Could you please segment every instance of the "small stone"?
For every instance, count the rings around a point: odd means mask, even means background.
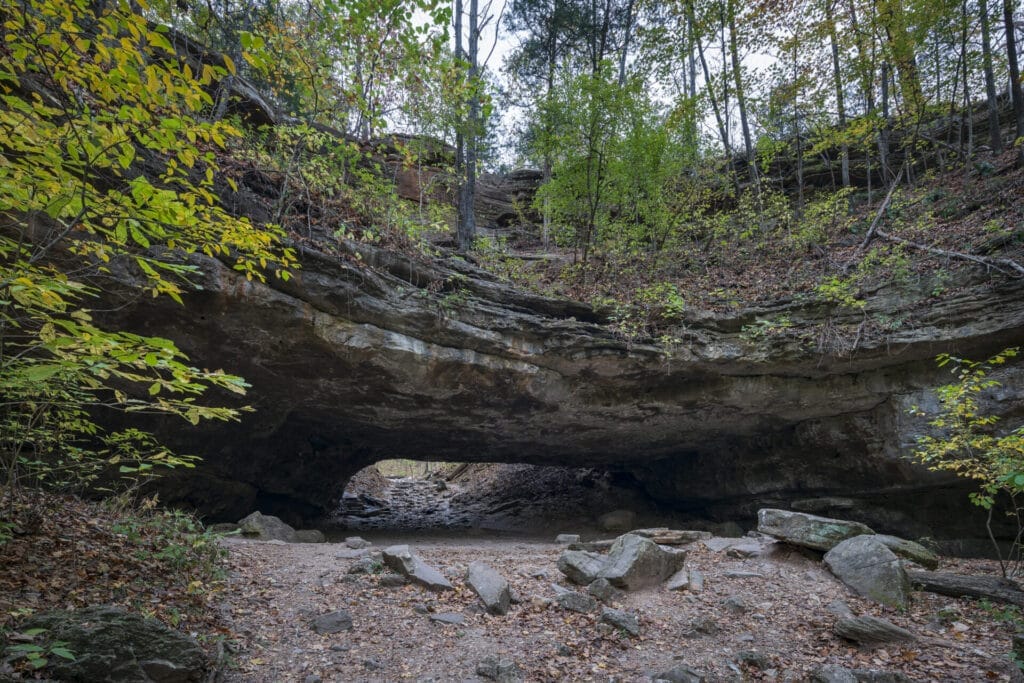
[[[812,672],[811,679],[812,683],[857,683],[857,679],[851,670],[845,668],[837,665],[827,665],[819,668]]]
[[[634,615],[624,611],[608,608],[603,608],[601,615],[601,621],[609,625],[623,630],[633,636],[639,636],[641,631],[638,618]]]
[[[386,587],[391,588],[405,586],[410,582],[405,577],[399,574],[382,574],[378,580],[378,584],[382,587]]]
[[[745,542],[729,546],[726,550],[726,555],[733,558],[742,559],[756,558],[762,556],[766,551],[766,546],[760,543]]]
[[[667,590],[674,591],[685,590],[689,588],[690,582],[690,570],[686,568],[681,569],[668,579],[665,585]]]
[[[344,549],[339,550],[335,556],[336,559],[345,560],[362,558],[370,555],[370,551],[367,549],[361,549],[357,550],[344,548]]]
[[[755,634],[748,632],[744,632],[736,636],[736,640],[739,642],[751,643],[755,641]]]
[[[699,635],[716,635],[720,630],[716,621],[710,617],[696,617],[690,624],[690,632]]]
[[[380,661],[375,658],[368,658],[363,661],[364,668],[370,671],[378,671],[384,669],[384,665]]]
[[[358,536],[345,537],[344,543],[349,549],[359,550],[371,547],[373,544]]]
[[[726,578],[734,579],[763,578],[763,575],[757,572],[740,570],[730,570],[723,573]]]
[[[708,680],[706,675],[684,664],[678,664],[668,670],[655,674],[651,676],[652,681],[657,682],[663,681],[667,683],[704,683]]]
[[[329,650],[336,652],[346,652],[350,650],[350,646],[346,645],[339,644],[335,644],[330,646]]]
[[[322,683],[322,679],[319,675],[313,674],[309,674],[304,679],[304,683]]]
[[[448,625],[464,625],[466,622],[464,615],[456,613],[446,612],[430,615],[430,621]]]
[[[704,588],[704,575],[697,568],[689,568],[689,586],[688,590],[693,593],[701,593]]]
[[[578,543],[580,540],[580,536],[577,534],[558,534],[555,539],[555,543],[559,544],[563,544]]]
[[[331,634],[353,629],[353,621],[351,615],[347,612],[343,610],[336,611],[317,616],[311,623],[311,627],[317,634]]]
[[[500,683],[517,683],[523,680],[522,672],[516,663],[511,660],[492,655],[485,658],[477,664],[476,671],[477,675]]]
[[[620,598],[622,594],[620,590],[616,588],[605,578],[599,578],[588,584],[587,593],[603,603],[608,603]]]
[[[582,613],[588,613],[594,611],[597,607],[598,603],[596,599],[590,596],[574,591],[567,590],[557,594],[555,600],[558,605],[564,609],[571,611]]]
[[[565,550],[560,556],[557,563],[558,569],[572,582],[581,585],[588,585],[596,579],[606,563],[606,557],[587,551]]]
[[[736,658],[739,663],[755,669],[763,670],[768,669],[771,665],[771,661],[769,657],[763,653],[755,650],[746,650],[737,653]]]
[[[419,614],[425,615],[430,613],[430,609],[427,605],[421,604],[415,604],[413,607],[413,611]]]
[[[383,568],[383,564],[368,557],[362,557],[352,564],[347,571],[348,574],[370,574],[379,573]]]
[[[740,596],[729,596],[722,601],[721,603],[727,612],[734,615],[739,615],[745,613],[748,609],[746,602]]]

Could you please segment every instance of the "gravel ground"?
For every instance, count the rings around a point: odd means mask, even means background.
[[[687,566],[698,568],[706,577],[704,590],[697,594],[654,589],[626,594],[614,606],[638,614],[643,632],[637,638],[599,624],[599,613],[577,614],[547,603],[554,595],[551,583],[567,584],[555,565],[562,547],[548,541],[460,534],[391,537],[379,532],[373,539],[377,547],[413,540],[414,551],[452,580],[456,590],[434,594],[414,586],[385,587],[377,574],[347,574],[356,554],[341,544],[282,544],[227,540],[232,576],[223,606],[227,623],[235,635],[234,665],[226,681],[478,681],[477,664],[488,655],[514,660],[526,681],[643,681],[682,662],[705,673],[708,681],[807,681],[815,668],[825,664],[903,673],[911,681],[1010,681],[1010,624],[1000,620],[998,611],[975,602],[917,592],[911,609],[900,613],[856,599],[814,558],[780,545],[763,558],[738,559],[699,543],[690,545]],[[880,615],[920,636],[917,642],[865,649],[842,640],[831,632],[836,618],[826,608],[835,600],[844,600],[856,614]],[[504,575],[523,600],[504,616],[488,616],[461,577],[471,561],[485,561]],[[353,629],[330,635],[317,635],[309,625],[314,616],[342,609],[352,615]],[[977,573],[996,571],[990,562],[945,560],[941,570]],[[462,615],[463,625],[445,625],[429,619],[440,612]],[[737,571],[757,574],[736,579]]]

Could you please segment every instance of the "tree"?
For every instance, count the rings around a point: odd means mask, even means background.
[[[211,64],[175,52],[164,28],[150,24],[131,2],[90,3],[86,0],[1,0],[7,46],[0,57],[0,124],[6,148],[0,166],[0,383],[4,388],[0,412],[0,468],[8,488],[23,480],[75,484],[114,464],[129,473],[147,471],[158,465],[191,465],[191,459],[173,455],[135,427],[110,434],[96,420],[102,410],[176,415],[194,424],[203,419],[238,419],[237,409],[204,405],[197,400],[211,387],[244,394],[245,381],[226,372],[196,369],[171,341],[107,329],[96,323],[87,303],[114,280],[154,296],[167,295],[180,302],[196,267],[187,258],[193,252],[222,259],[250,279],[263,279],[268,269],[284,279],[295,264],[293,252],[280,246],[281,231],[273,226],[258,228],[224,210],[215,193],[218,154],[241,132],[224,119],[211,119],[216,82],[235,72],[234,62],[226,56]]]
[[[946,471],[977,482],[979,490],[970,495],[971,502],[989,512],[987,527],[1000,561],[1003,577],[1017,575],[1021,568],[1024,533],[1024,511],[1020,499],[1024,491],[1024,425],[1001,435],[993,431],[999,417],[982,414],[980,401],[984,393],[1000,385],[989,376],[994,369],[1007,363],[1018,355],[1019,347],[1010,347],[984,361],[974,361],[943,354],[937,358],[940,367],[949,365],[957,378],[955,382],[941,387],[936,391],[941,407],[929,423],[939,434],[920,436],[914,457],[933,471]],[[993,511],[1003,502],[1009,506],[1008,514],[1015,523],[1017,532],[1009,555],[1004,555],[992,529]],[[915,406],[910,410],[918,416],[926,416],[925,412]]]
[[[1024,166],[1024,144],[1019,141],[1024,138],[1024,88],[1021,81],[1021,74],[1018,61],[1018,54],[1014,18],[1014,0],[1003,0],[1003,13],[1006,42],[1007,60],[1009,72],[1011,97],[1014,115],[1016,135],[1019,153],[1018,162]]]

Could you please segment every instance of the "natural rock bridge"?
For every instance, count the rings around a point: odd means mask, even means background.
[[[891,293],[877,292],[864,311],[845,313],[819,305],[788,304],[725,315],[692,313],[675,333],[683,343],[671,350],[625,341],[603,327],[589,306],[519,293],[458,260],[426,262],[356,244],[342,244],[336,254],[303,249],[302,268],[290,282],[251,283],[218,262],[202,257],[203,290],[189,296],[186,307],[150,299],[126,306],[116,314],[129,329],[173,338],[199,365],[241,374],[254,386],[246,400],[256,409],[239,424],[206,426],[186,434],[169,421],[159,427],[176,448],[204,456],[203,465],[164,484],[164,500],[193,504],[214,518],[237,519],[255,508],[310,517],[334,509],[348,477],[371,462],[390,457],[602,467],[632,471],[651,496],[668,506],[721,519],[751,518],[758,507],[786,507],[856,518],[880,529],[907,535],[978,535],[982,528],[966,501],[965,485],[927,472],[905,458],[924,423],[908,415],[909,405],[936,406],[931,390],[951,377],[934,365],[935,354],[945,351],[976,358],[1024,340],[1024,280],[986,280],[967,285],[927,308]],[[852,355],[823,355],[795,334],[751,343],[741,336],[742,326],[785,313],[799,330],[825,324],[852,337],[867,315],[902,313],[911,322],[883,339],[861,339]],[[1024,371],[1007,368],[992,408],[1004,413],[1023,413]]]

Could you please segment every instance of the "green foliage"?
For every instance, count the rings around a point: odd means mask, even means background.
[[[1018,355],[1019,347],[1010,347],[984,361],[974,361],[943,354],[938,357],[939,367],[950,366],[956,377],[956,382],[940,387],[936,392],[940,405],[939,411],[931,417],[929,424],[938,433],[920,436],[913,457],[931,470],[949,472],[976,482],[979,490],[970,494],[971,502],[991,513],[1000,501],[1010,503],[1010,514],[1021,528],[1022,519],[1018,499],[1024,491],[1024,426],[1000,434],[995,429],[999,417],[982,413],[980,401],[985,393],[999,386],[999,382],[989,376],[994,369],[1007,363]],[[1021,549],[1018,536],[1009,558],[1001,559],[1004,576],[1011,569],[1016,572]],[[910,409],[916,416],[927,416],[926,412],[915,406]]]
[[[45,641],[46,629],[30,629],[18,635],[24,638],[39,639],[42,635],[44,639],[42,643],[29,642],[10,645],[5,649],[5,654],[17,664],[19,660],[23,660],[25,666],[32,670],[36,670],[47,666],[51,658],[56,657],[75,662],[76,656],[67,647],[67,643],[63,641]]]
[[[218,535],[205,530],[203,526],[193,515],[177,510],[164,511],[154,509],[154,501],[143,505],[141,509],[130,510],[111,528],[113,532],[124,536],[132,545],[132,554],[140,561],[154,561],[165,567],[167,575],[178,577],[190,593],[215,589],[226,577],[223,561],[228,552],[218,543]]]
[[[858,298],[858,292],[857,279],[855,275],[846,277],[832,276],[827,277],[815,287],[815,292],[819,300],[832,304],[853,309],[862,309],[866,304],[865,300]]]
[[[291,250],[278,248],[279,230],[270,225],[260,230],[223,209],[214,192],[218,154],[238,132],[230,123],[207,116],[214,106],[210,86],[235,68],[228,58],[220,66],[204,65],[198,71],[176,59],[164,29],[154,27],[126,1],[96,4],[81,0],[19,2],[4,0],[2,7],[6,47],[0,58],[0,127],[4,132],[6,154],[0,162],[0,378],[4,389],[0,412],[0,470],[8,487],[24,480],[70,486],[89,482],[102,467],[122,468],[124,474],[144,473],[156,466],[191,466],[192,458],[172,455],[139,429],[106,434],[94,419],[106,409],[178,415],[194,425],[202,419],[237,419],[238,410],[204,405],[197,400],[211,387],[243,395],[246,382],[221,371],[196,369],[170,341],[105,328],[95,322],[86,302],[101,293],[110,275],[129,276],[138,288],[155,296],[166,295],[179,302],[196,270],[186,257],[195,252],[222,259],[247,278],[264,280],[266,268],[285,278],[295,261]]]
[[[782,315],[775,318],[767,319],[758,319],[753,323],[743,326],[739,337],[751,343],[756,343],[765,339],[783,334],[785,330],[793,327],[793,322],[787,315]]]

